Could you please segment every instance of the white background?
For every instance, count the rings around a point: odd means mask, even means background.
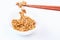
[[[37,23],[37,26],[38,28],[37,31],[33,34],[28,36],[20,36],[21,35],[16,34],[11,30],[12,27],[11,26],[10,23],[12,19],[11,19],[12,16],[16,17],[17,15],[19,15],[18,13],[19,13],[19,8],[15,5],[17,1],[19,1],[19,0],[0,0],[0,40],[60,40],[60,11],[45,10],[45,9],[36,9],[36,8],[29,8],[29,7],[25,7],[26,10],[27,10],[27,15],[28,15],[33,18],[36,22]],[[28,4],[39,4],[39,5],[57,5],[57,6],[60,6],[60,0],[24,0],[27,1]],[[16,15],[16,16],[15,16]]]

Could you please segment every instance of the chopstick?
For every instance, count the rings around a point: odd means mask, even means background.
[[[35,8],[44,9],[53,10],[60,11],[60,6],[53,6],[41,5],[25,5],[23,6]]]

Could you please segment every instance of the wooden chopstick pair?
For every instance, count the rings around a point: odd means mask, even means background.
[[[52,10],[60,11],[60,6],[52,6],[40,5],[23,5],[25,6],[35,8],[45,9]]]

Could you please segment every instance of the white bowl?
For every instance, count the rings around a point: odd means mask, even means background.
[[[35,27],[34,29],[23,32],[18,30],[13,29],[13,27],[11,21],[13,20],[10,20],[10,25],[12,30],[15,34],[24,35],[29,35],[34,33],[37,29],[36,24]]]
[[[10,15],[10,25],[12,29],[12,31],[16,34],[23,35],[27,35],[32,34],[36,31],[37,27],[34,28],[34,29],[24,32],[23,32],[16,30],[13,29],[11,22],[15,17],[16,20],[17,18],[18,20],[20,15],[15,12],[15,13]]]

